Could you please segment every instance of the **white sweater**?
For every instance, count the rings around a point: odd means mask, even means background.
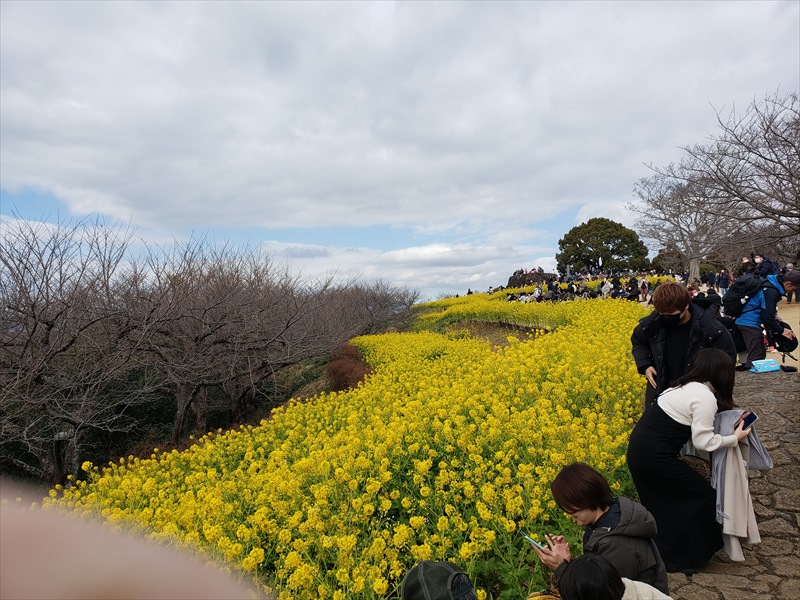
[[[673,600],[670,596],[664,594],[655,588],[645,583],[622,578],[625,587],[625,591],[621,600]]]
[[[717,412],[717,401],[708,384],[696,382],[690,382],[678,388],[670,388],[664,391],[657,399],[658,404],[667,415],[680,424],[691,426],[692,443],[696,449],[710,452],[722,447],[732,447],[737,445],[738,441],[735,435],[728,435],[724,436],[714,433],[714,418]]]

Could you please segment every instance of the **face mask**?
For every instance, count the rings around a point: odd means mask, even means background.
[[[668,326],[674,326],[679,324],[682,314],[681,312],[677,314],[660,315],[664,324]]]
[[[755,262],[758,264],[762,263],[763,262],[763,258],[755,258]]]

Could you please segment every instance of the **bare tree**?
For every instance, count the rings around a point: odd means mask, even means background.
[[[627,207],[640,215],[637,225],[644,237],[657,241],[665,248],[669,241],[689,259],[690,277],[695,277],[701,258],[712,259],[734,269],[740,257],[755,251],[785,260],[800,258],[800,108],[800,97],[794,92],[781,96],[777,93],[765,96],[764,100],[754,100],[742,115],[733,108],[726,113],[717,110],[718,131],[710,136],[708,143],[683,147],[685,155],[680,161],[661,168],[651,166],[656,175],[636,183],[635,193],[644,203]]]
[[[383,284],[365,287],[349,282],[336,285],[333,276],[307,284],[274,264],[268,255],[225,247],[217,249],[208,247],[202,239],[174,246],[171,251],[152,253],[148,267],[152,275],[147,314],[156,316],[155,334],[147,338],[151,369],[158,371],[171,387],[177,401],[172,436],[175,442],[185,436],[192,416],[197,430],[205,429],[210,397],[222,395],[231,414],[240,417],[251,407],[260,385],[284,368],[306,359],[326,355],[355,335],[370,332],[407,314],[416,294]]]
[[[210,409],[223,407],[233,419],[247,416],[265,382],[286,367],[304,359],[328,355],[351,337],[403,322],[417,293],[380,282],[365,286],[352,281],[336,283],[333,276],[308,284],[275,265],[267,254],[228,246],[212,247],[203,238],[175,244],[172,248],[150,248],[134,257],[130,252],[131,232],[88,222],[52,227],[20,221],[7,228],[0,242],[0,433],[1,464],[55,484],[78,470],[92,435],[132,432],[146,424],[131,409],[165,396],[174,402],[172,439],[180,442],[192,427],[205,432]]]
[[[710,144],[685,147],[690,160],[682,166],[689,177],[702,181],[707,188],[714,191],[708,198],[710,207],[717,212],[728,211],[732,208],[755,223],[765,222],[774,233],[775,237],[800,234],[800,122],[800,96],[795,92],[782,97],[777,93],[752,102],[743,115],[739,115],[734,108],[725,116],[717,111],[717,116],[720,132],[712,136]]]
[[[117,226],[105,227],[96,222],[61,223],[55,227],[18,220],[8,222],[0,239],[0,302],[0,443],[4,465],[52,483],[63,482],[66,474],[77,471],[90,436],[99,432],[129,432],[136,424],[129,414],[132,406],[149,401],[152,388],[146,378],[138,378],[134,387],[126,384],[135,365],[132,359],[142,341],[142,330],[132,327],[129,316],[114,294],[115,278],[131,238],[131,232]]]
[[[375,333],[390,328],[404,328],[413,317],[411,307],[418,301],[419,293],[415,291],[380,280],[369,283],[348,282],[329,290],[329,295],[336,297],[337,306],[332,310],[340,315],[336,321],[349,320],[348,328],[351,332],[351,336]]]
[[[677,180],[665,175],[657,174],[648,178],[642,179],[635,185],[634,192],[641,200],[641,204],[630,204],[627,208],[637,214],[636,228],[644,238],[657,242],[660,247],[676,249],[686,261],[690,280],[699,279],[699,266],[702,261],[713,259],[732,237],[745,229],[747,224],[729,215],[707,210],[707,195],[704,187],[696,183]]]
[[[742,115],[736,112],[735,107],[726,113],[717,110],[718,132],[710,136],[710,143],[684,146],[685,156],[679,163],[653,170],[662,176],[689,184],[698,184],[704,188],[706,210],[719,216],[731,216],[748,223],[752,227],[751,245],[763,245],[788,239],[796,250],[800,234],[800,111],[800,96],[795,92],[780,96],[777,92],[760,100],[754,100]]]
[[[221,385],[232,377],[238,357],[236,351],[238,340],[246,335],[248,300],[246,296],[244,258],[227,247],[217,249],[207,247],[201,238],[184,243],[177,243],[170,249],[155,248],[147,255],[145,269],[148,281],[142,301],[137,304],[134,318],[139,322],[150,321],[153,325],[153,334],[148,338],[144,353],[148,370],[158,373],[175,396],[175,412],[172,433],[173,441],[179,441],[184,435],[190,414],[193,410],[198,428],[205,429],[209,389]]]

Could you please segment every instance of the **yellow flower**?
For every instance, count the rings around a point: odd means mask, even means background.
[[[438,519],[437,526],[437,530],[441,532],[445,532],[448,530],[449,526],[449,521],[447,517],[446,516],[442,516]]]
[[[431,547],[426,543],[420,545],[416,545],[412,546],[410,550],[412,555],[414,559],[419,560],[430,560],[433,555],[433,551]]]
[[[302,599],[392,595],[412,559],[459,560],[479,574],[499,551],[515,552],[517,530],[564,531],[573,543],[579,542],[576,529],[553,503],[548,485],[564,465],[577,460],[589,462],[606,476],[615,493],[627,496],[634,491],[625,463],[626,440],[641,411],[644,383],[630,356],[629,332],[647,311],[636,303],[597,300],[542,305],[505,302],[504,295],[477,294],[421,305],[418,332],[362,336],[354,340],[372,369],[367,380],[352,390],[291,401],[258,425],[204,435],[185,451],[154,452],[145,460],[128,457],[99,470],[88,462],[82,465],[88,479],[52,491],[42,504],[100,516],[118,527],[143,527],[155,539],[170,539],[252,575],[259,585],[278,590],[281,598]],[[501,321],[527,327],[545,327],[550,333],[531,335],[520,333],[495,347],[462,329],[445,335],[421,330],[428,326],[443,329],[456,322]],[[515,556],[496,557],[514,565]],[[522,577],[511,567],[508,577]]]
[[[372,588],[375,594],[381,596],[387,592],[388,588],[388,581],[382,577],[378,577],[373,583]]]
[[[463,542],[458,553],[462,561],[467,561],[474,557],[478,553],[479,549],[478,544],[474,542]]]

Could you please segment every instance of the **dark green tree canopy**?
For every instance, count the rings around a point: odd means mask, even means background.
[[[597,269],[610,270],[639,270],[648,268],[648,250],[636,232],[614,221],[604,218],[593,218],[571,229],[559,242],[559,252],[556,256],[559,272],[566,272],[568,265],[572,272],[586,268],[593,270]]]

